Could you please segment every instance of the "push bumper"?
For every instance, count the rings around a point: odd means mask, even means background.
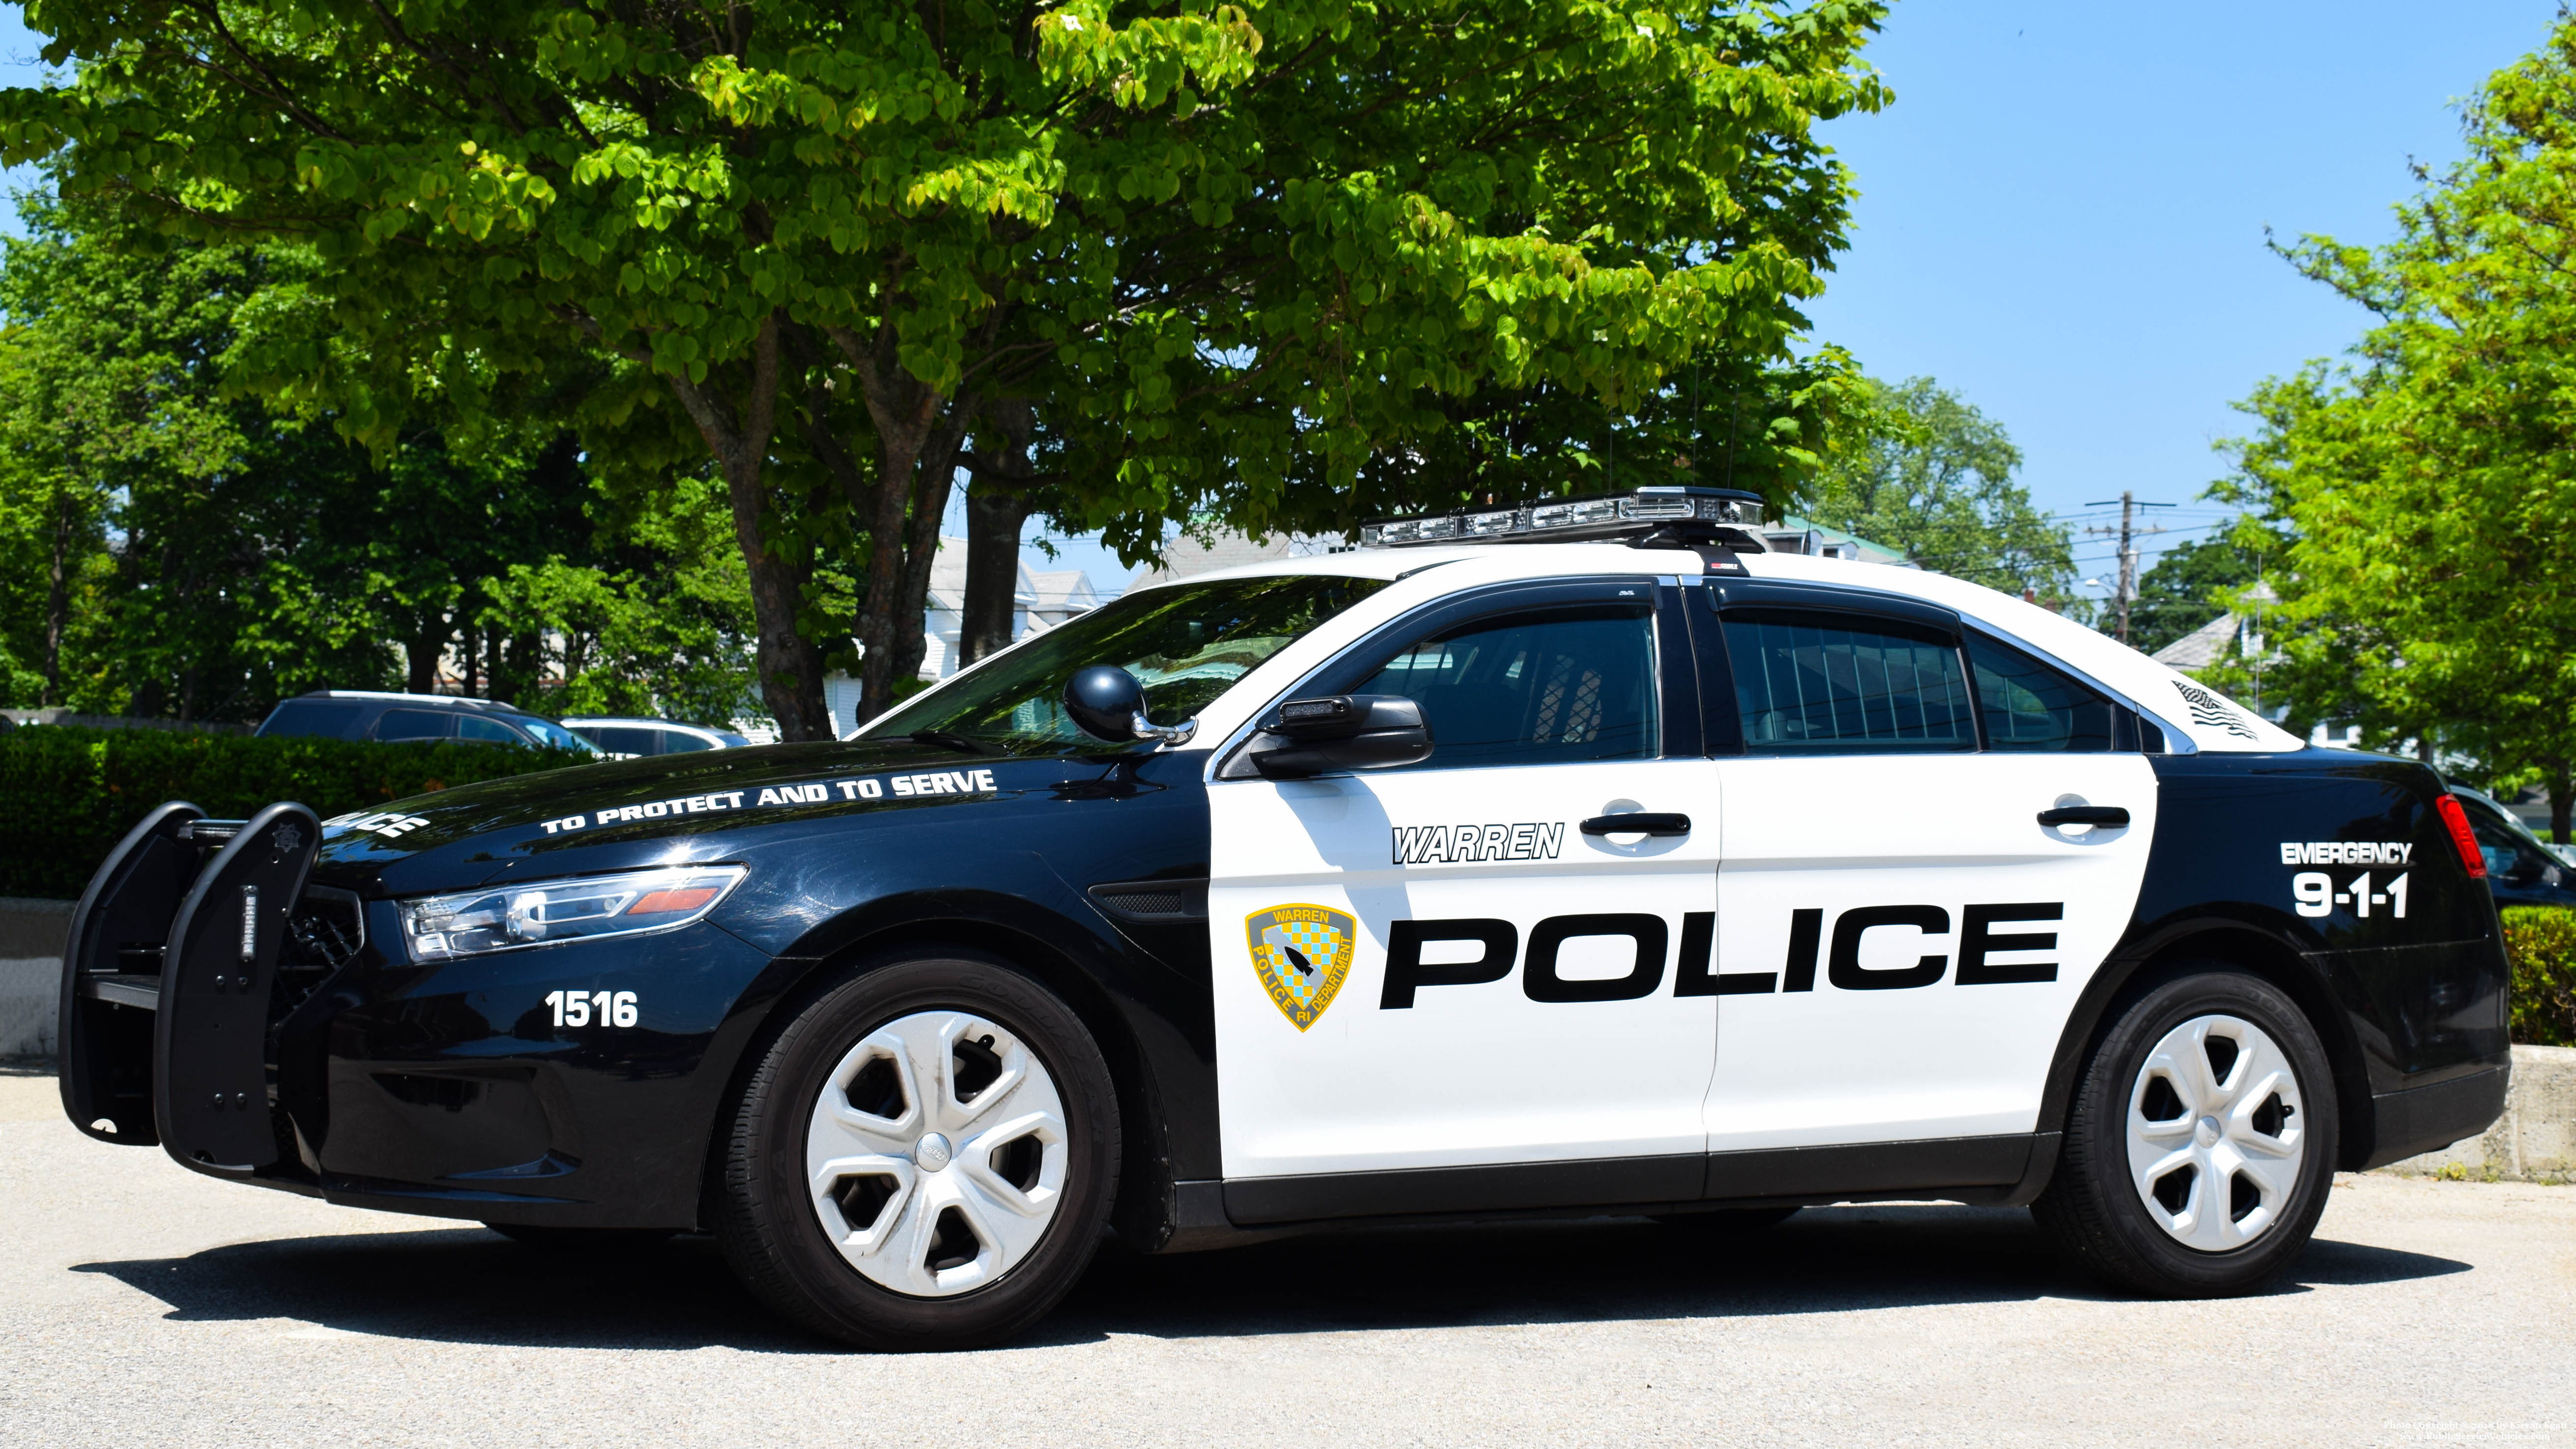
[[[191,1169],[229,1177],[250,1177],[290,1156],[291,1132],[276,1110],[268,1042],[280,957],[320,841],[319,821],[302,804],[274,803],[247,821],[213,822],[192,804],[164,804],[130,832],[92,880],[76,910],[64,960],[59,1027],[62,1101],[73,1124],[94,1137],[123,1144],[158,1145]]]

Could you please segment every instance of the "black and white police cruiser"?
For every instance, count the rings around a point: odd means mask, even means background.
[[[1365,1221],[1614,1213],[1744,1228],[1823,1202],[1902,1198],[2029,1206],[2072,1259],[2122,1289],[2166,1297],[2244,1294],[2279,1275],[2309,1239],[2333,1177],[2475,1135],[2499,1115],[2507,1078],[2506,957],[2468,823],[2428,767],[2303,744],[2192,681],[2053,613],[1946,576],[1764,550],[1758,499],[1717,490],[1641,489],[1630,495],[1372,524],[1360,549],[1230,569],[1138,591],[931,688],[843,742],[639,759],[463,787],[326,822],[287,802],[235,823],[165,804],[126,839],[83,898],[65,965],[62,1092],[70,1119],[104,1142],[156,1145],[198,1172],[354,1205],[478,1220],[537,1244],[710,1233],[760,1297],[815,1331],[880,1349],[988,1343],[1028,1326],[1064,1294],[1108,1231],[1146,1252],[1214,1248],[1270,1232]]]

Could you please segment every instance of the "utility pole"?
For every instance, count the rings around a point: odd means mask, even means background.
[[[2131,606],[2136,597],[2138,577],[2136,540],[2139,536],[2166,531],[2160,526],[2135,526],[2134,519],[2136,509],[2176,506],[2170,503],[2137,501],[2130,490],[2124,490],[2118,501],[2121,509],[2120,523],[2116,530],[2105,526],[2087,526],[2086,534],[2117,536],[2119,568],[2116,601],[2118,620],[2117,637],[2125,644],[2131,642]],[[2106,507],[2110,500],[2086,504],[2086,507]]]

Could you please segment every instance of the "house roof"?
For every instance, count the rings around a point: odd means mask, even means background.
[[[1228,533],[1204,543],[1184,533],[1165,547],[1156,564],[1139,570],[1126,584],[1129,590],[1221,569],[1287,558],[1326,554],[1346,546],[1338,537],[1301,535],[1278,535],[1258,542],[1244,535]]]
[[[2236,637],[2241,621],[2232,613],[2226,613],[2158,650],[2151,657],[2157,662],[2180,671],[2190,671],[2208,667],[2226,654]]]

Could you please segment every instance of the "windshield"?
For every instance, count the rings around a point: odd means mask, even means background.
[[[1281,649],[1387,585],[1383,580],[1299,575],[1173,585],[1132,594],[1032,639],[867,729],[864,738],[902,738],[925,732],[960,737],[1007,752],[1042,752],[1071,747],[1097,751],[1104,743],[1082,732],[1063,711],[1065,682],[1081,667],[1105,663],[1124,667],[1142,683],[1150,718],[1166,725],[1183,722]]]

